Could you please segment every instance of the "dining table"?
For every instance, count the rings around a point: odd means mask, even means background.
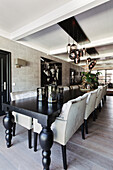
[[[42,130],[39,135],[39,140],[42,150],[42,159],[43,169],[45,170],[49,170],[51,159],[51,148],[53,144],[54,137],[53,132],[51,129],[51,125],[60,114],[62,109],[63,104],[70,100],[75,98],[83,94],[79,89],[69,89],[71,90],[64,91],[63,94],[62,98],[58,100],[59,101],[53,103],[49,103],[47,100],[39,101],[38,100],[37,96],[13,101],[11,101],[2,104],[2,109],[4,110],[5,114],[4,118],[3,119],[3,124],[6,130],[5,131],[5,136],[7,148],[11,147],[12,145],[11,141],[12,139],[12,130],[14,122],[14,116],[12,115],[12,111],[18,112],[18,113],[29,116],[38,120],[38,123],[40,123],[42,127]]]

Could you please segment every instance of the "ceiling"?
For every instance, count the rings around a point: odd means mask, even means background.
[[[55,57],[60,58],[69,62],[74,62],[69,59],[66,49],[67,43],[68,45],[69,38],[68,34],[58,25],[58,23],[69,18],[74,17],[83,31],[90,41],[86,43],[84,42],[77,45],[80,47],[90,48],[94,47],[99,54],[93,55],[92,53],[91,58],[97,58],[97,63],[94,69],[113,69],[113,23],[112,19],[113,13],[113,0],[54,0],[54,4],[52,0],[44,0],[46,1],[38,0],[21,0],[17,1],[13,0],[8,1],[6,0],[0,0],[0,35],[8,38],[33,48],[44,52]],[[86,63],[87,56],[81,58],[80,66],[85,67]],[[74,40],[70,37],[71,44]]]

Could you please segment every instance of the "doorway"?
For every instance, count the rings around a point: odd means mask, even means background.
[[[11,83],[11,53],[6,51],[0,50],[0,116],[4,114],[3,110],[2,109],[2,103],[7,102],[10,100]]]

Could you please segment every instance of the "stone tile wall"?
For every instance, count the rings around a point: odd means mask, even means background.
[[[41,77],[40,72],[41,74],[40,67],[40,57],[42,56],[62,63],[62,85],[69,85],[69,82],[70,68],[76,69],[78,72],[83,71],[83,68],[80,67],[75,65],[53,57],[51,56],[49,56],[44,53],[34,49],[28,47],[14,41],[4,38],[0,36],[0,49],[3,50],[11,52],[11,65],[12,83],[12,91],[20,91],[31,90],[35,89],[40,86],[41,82]],[[15,65],[15,60],[16,58],[20,58],[26,60],[27,62],[27,66],[19,68],[16,68]]]

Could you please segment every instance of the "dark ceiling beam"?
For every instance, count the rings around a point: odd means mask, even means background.
[[[87,52],[89,55],[98,54],[99,54],[95,48],[93,47],[91,48],[87,48]]]
[[[69,18],[65,20],[58,23],[59,26],[69,35],[78,43],[80,44],[81,42],[81,44],[90,42],[90,41],[80,26],[75,17],[70,17],[72,18]],[[87,51],[88,54],[90,55],[94,54],[98,54],[98,53],[95,48],[88,48]]]
[[[76,17],[72,17],[70,18],[69,18],[65,20],[58,23],[59,26],[68,34],[78,43],[86,42],[90,42],[88,38],[85,34],[81,27],[80,26],[75,18]]]

